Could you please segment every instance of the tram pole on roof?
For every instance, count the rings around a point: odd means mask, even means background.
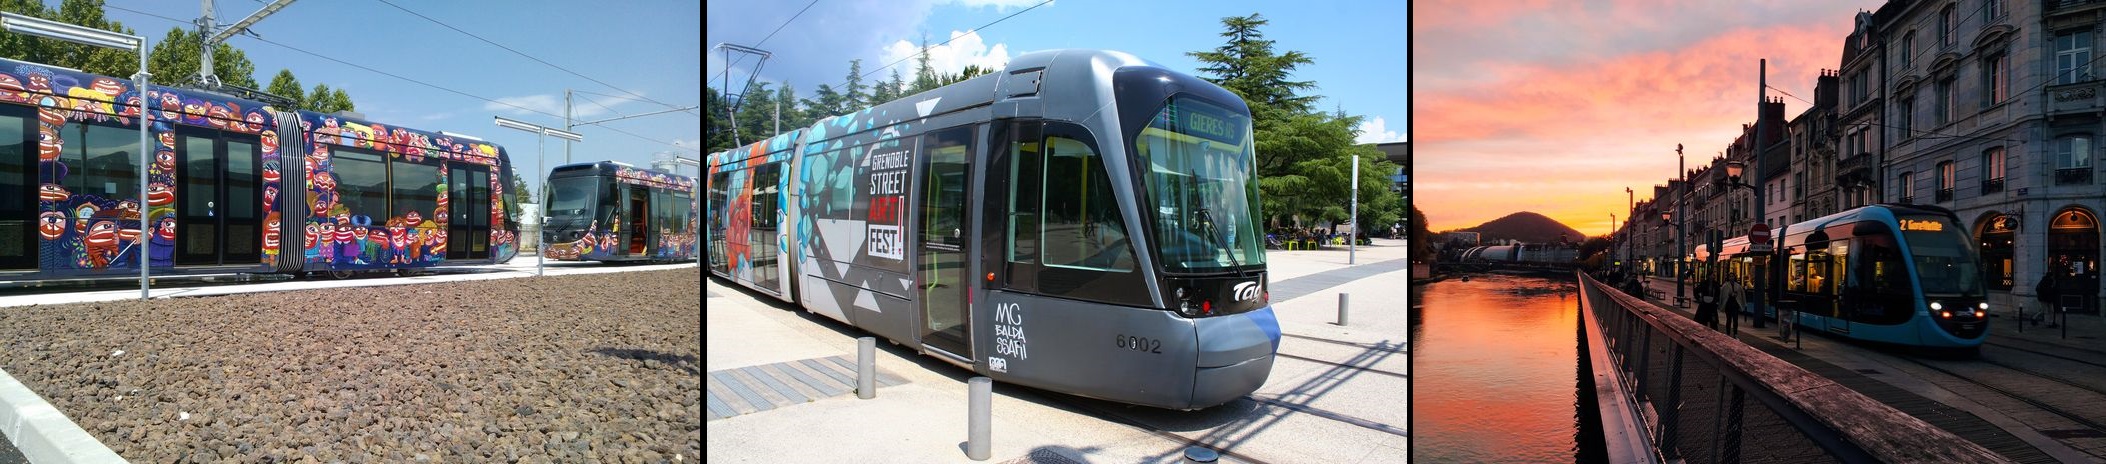
[[[720,43],[714,47],[724,53],[726,67],[724,72],[725,80],[724,99],[732,104],[727,105],[727,111],[730,117],[734,146],[743,145],[738,129],[736,114],[742,104],[745,91],[751,87],[760,70],[772,55],[769,51],[728,43]],[[731,95],[729,82],[731,67],[730,55],[733,51],[760,56],[760,61],[749,74],[746,84],[741,87],[740,98],[734,100]]]
[[[0,29],[8,32],[52,39],[105,48],[136,51],[139,57],[138,70],[133,76],[135,87],[140,94],[138,123],[140,140],[139,147],[140,154],[139,175],[140,234],[136,236],[135,242],[139,247],[140,284],[142,301],[149,297],[150,255],[149,251],[151,230],[146,228],[152,209],[147,197],[149,172],[148,166],[155,156],[145,149],[150,146],[151,113],[146,108],[148,99],[143,97],[150,86],[150,74],[147,69],[150,47],[146,37],[112,32],[12,13],[0,13]]]
[[[196,22],[201,40],[201,65],[197,78],[201,86],[210,89],[215,89],[222,83],[213,70],[214,46],[239,33],[254,33],[246,31],[248,27],[277,12],[296,0],[277,0],[265,6],[260,10],[226,27],[219,27],[215,25],[213,0],[201,0],[202,15]]]

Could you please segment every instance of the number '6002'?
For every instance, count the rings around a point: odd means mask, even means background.
[[[1157,339],[1152,339],[1144,337],[1121,335],[1115,335],[1115,345],[1120,348],[1132,350],[1140,352],[1160,354],[1160,349],[1161,341]]]

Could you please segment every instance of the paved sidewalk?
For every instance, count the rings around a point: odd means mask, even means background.
[[[1401,240],[1359,249],[1356,266],[1347,266],[1345,249],[1267,253],[1274,291],[1274,308],[1285,336],[1268,382],[1248,398],[1200,411],[1171,411],[1096,401],[996,382],[994,389],[991,463],[1180,462],[1184,450],[1198,442],[1267,462],[1366,463],[1402,462],[1408,456],[1408,371],[1404,306],[1408,288]],[[710,375],[768,384],[753,372],[776,378],[775,392],[750,391],[769,407],[751,406],[725,418],[717,409],[736,409],[749,398],[712,389],[712,418],[706,421],[707,448],[712,462],[965,462],[967,380],[975,374],[880,339],[876,365],[899,382],[881,382],[874,399],[859,399],[837,379],[829,381],[818,367],[853,365],[857,338],[871,334],[711,277],[705,285],[705,366]],[[1338,292],[1353,292],[1352,326],[1334,325]],[[1225,455],[1220,462],[1242,462]]]
[[[2066,315],[2067,327],[2051,327],[2060,320],[2052,313],[2040,321],[2029,322],[2020,328],[2018,313],[2023,310],[2026,316],[2039,316],[2039,302],[2028,300],[2023,308],[1991,307],[1990,343],[2005,339],[2022,340],[2093,352],[2106,358],[2106,318],[2097,315],[2077,313]],[[1655,278],[1648,283],[1653,293],[1645,297],[1669,306],[1673,306],[1672,296],[1676,293],[1673,280]],[[1693,298],[1694,284],[1684,284],[1684,298]],[[1686,313],[1694,310],[1695,304],[1692,299],[1679,310]],[[1744,331],[1749,327],[1750,322],[1744,318],[1742,322]]]

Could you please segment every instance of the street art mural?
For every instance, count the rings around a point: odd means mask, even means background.
[[[302,248],[307,263],[325,264],[334,269],[380,269],[430,266],[445,260],[449,208],[449,164],[440,160],[488,166],[490,235],[488,241],[492,257],[501,260],[517,254],[516,234],[509,229],[506,215],[510,202],[505,192],[510,176],[502,166],[503,149],[491,144],[327,114],[300,112],[302,129],[313,133],[303,165],[309,183],[307,197],[311,201]],[[436,204],[428,209],[400,208],[396,211],[356,211],[342,200],[348,191],[333,164],[333,153],[346,147],[382,153],[391,162],[434,167]]]
[[[261,136],[266,140],[261,156],[267,172],[274,172],[279,158],[272,108],[257,103],[191,96],[172,89],[150,89],[142,95],[148,107],[151,161],[147,166],[147,204],[139,205],[137,175],[141,93],[128,81],[0,59],[0,103],[26,105],[36,109],[39,269],[58,274],[93,274],[119,269],[137,270],[143,239],[152,249],[147,258],[154,267],[172,267],[176,236],[175,132],[179,124]],[[279,251],[274,240],[263,240],[261,265],[270,263]],[[266,177],[262,188],[274,193],[279,187],[275,174]],[[274,210],[276,197],[265,196],[261,208]]]

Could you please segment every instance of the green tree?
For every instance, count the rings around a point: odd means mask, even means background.
[[[272,79],[269,85],[265,90],[266,92],[287,98],[293,101],[295,108],[303,109],[307,107],[305,91],[299,81],[289,69],[281,69]]]
[[[873,104],[870,94],[865,91],[867,87],[862,80],[861,73],[860,59],[852,59],[850,69],[846,77],[842,90],[845,100],[845,107],[850,111],[856,111]]]
[[[171,28],[163,38],[154,42],[148,62],[148,70],[154,74],[154,80],[161,83],[180,82],[194,82],[201,66],[202,39],[195,31],[181,28]],[[225,43],[215,44],[213,70],[222,83],[251,88],[259,88],[254,78],[255,68],[242,51]],[[127,69],[136,69],[135,63]]]
[[[896,100],[902,97],[892,82],[880,79],[872,84],[872,90],[870,100],[870,106],[874,106]],[[898,74],[896,68],[893,72],[895,78]]]
[[[810,124],[810,121],[799,107],[799,101],[791,84],[784,82],[777,92],[773,100],[782,104],[780,112],[781,116],[781,130],[787,132]]]
[[[339,88],[332,91],[331,96],[332,104],[336,109],[336,111],[356,111],[356,106],[352,100],[345,91]]]
[[[1209,80],[1242,96],[1247,100],[1263,104],[1267,110],[1277,110],[1289,113],[1308,112],[1316,96],[1296,95],[1298,91],[1315,88],[1314,81],[1292,81],[1287,78],[1300,65],[1313,64],[1313,60],[1299,51],[1276,53],[1272,49],[1276,41],[1266,40],[1258,28],[1270,22],[1257,13],[1248,16],[1222,18],[1226,30],[1219,35],[1229,39],[1227,43],[1211,51],[1186,53],[1207,65],[1199,70],[1214,75]]]
[[[737,111],[738,134],[742,143],[751,143],[772,136],[773,132],[775,104],[774,99],[775,92],[768,88],[770,84],[766,82],[755,81],[747,90]]]
[[[1430,229],[1423,213],[1414,206],[1410,208],[1410,218],[1407,222],[1409,255],[1413,262],[1433,262],[1436,258],[1435,244]],[[1587,256],[1584,244],[1580,256]],[[1587,242],[1593,244],[1593,239]]]
[[[925,38],[922,43],[921,50],[917,60],[918,64],[916,73],[917,77],[913,84],[912,90],[908,94],[914,94],[934,89],[941,86],[940,75],[932,68],[928,53],[929,49]]]
[[[805,119],[815,122],[823,119],[848,113],[851,109],[847,107],[847,97],[828,84],[820,84],[814,92],[815,99],[802,99],[802,104],[805,108]]]
[[[1223,18],[1225,44],[1213,50],[1187,53],[1205,64],[1200,69],[1204,78],[1241,96],[1253,115],[1256,161],[1264,212],[1277,224],[1291,217],[1309,221],[1324,220],[1337,222],[1347,220],[1352,159],[1374,157],[1372,147],[1358,147],[1352,138],[1360,117],[1311,111],[1315,95],[1300,95],[1297,91],[1316,88],[1314,82],[1288,80],[1296,67],[1314,62],[1299,51],[1274,52],[1274,41],[1264,40],[1259,28],[1268,22],[1256,13],[1249,16]],[[1387,190],[1387,183],[1363,181],[1361,196],[1363,201],[1383,199],[1369,189]],[[1380,219],[1386,207],[1377,203],[1373,219]],[[1365,213],[1362,220],[1372,219]]]
[[[89,46],[19,34],[0,33],[0,55],[13,59],[79,69],[91,73],[129,78],[137,69],[137,55],[129,51]],[[126,34],[136,34],[121,23],[105,20],[100,0],[64,0],[56,12],[37,0],[0,0],[0,10]],[[156,77],[156,81],[166,82],[166,78]]]
[[[976,65],[968,65],[956,74],[945,74],[939,80],[939,87],[961,82],[978,76],[992,73],[994,71],[989,68],[983,68]]]
[[[912,94],[903,80],[898,68],[892,68],[892,78],[889,84],[892,89],[892,96],[894,100],[906,97]]]

